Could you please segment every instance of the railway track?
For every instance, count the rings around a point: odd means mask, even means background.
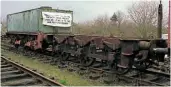
[[[157,72],[152,70],[148,70],[141,72],[138,71],[138,72],[135,70],[133,70],[128,73],[124,75],[116,75],[116,78],[120,80],[124,80],[128,83],[133,83],[133,85],[138,86],[170,86],[170,74],[165,73],[161,72]],[[94,69],[95,69],[100,72],[106,72],[112,74],[116,74],[115,72],[109,71],[105,71],[101,69],[95,68],[91,68]]]
[[[4,86],[63,86],[63,85],[40,74],[32,70],[27,68],[12,61],[8,59],[3,56],[1,56],[1,85]]]
[[[112,71],[107,71],[100,68],[88,67],[82,67],[80,64],[69,61],[63,62],[63,64],[59,63],[59,61],[58,61],[54,63],[59,67],[67,68],[68,71],[74,71],[79,72],[79,74],[83,75],[87,75],[86,77],[90,78],[88,79],[96,80],[101,78],[103,81],[104,82],[108,84],[108,82],[111,86],[112,84],[112,82],[117,83],[121,81],[124,81],[126,84],[127,85],[129,84],[137,86],[144,86],[142,85],[149,86],[170,86],[170,74],[168,73],[160,72],[153,70],[150,69],[142,72],[137,72],[136,69],[129,73],[124,75],[116,75],[116,73]],[[40,61],[45,61],[49,60],[48,64],[49,63],[51,63],[50,59],[54,59],[54,58],[46,56],[43,58],[41,57]],[[112,78],[112,79],[109,78],[113,77]],[[41,53],[40,55],[42,55]],[[54,62],[53,60],[52,62]],[[81,72],[82,71],[84,72]],[[105,79],[106,78],[108,79]]]
[[[115,70],[109,70],[109,71],[101,69],[102,68],[87,67],[83,69],[82,68],[82,66],[81,69],[78,70],[83,70],[83,71],[88,70],[89,72],[90,73],[86,72],[83,74],[87,73],[88,74],[93,74],[89,76],[89,78],[95,80],[101,77],[103,78],[103,82],[107,83],[108,84],[116,83],[124,81],[127,84],[125,85],[144,86],[170,86],[170,74],[168,73],[161,72],[149,69],[148,69],[144,71],[140,71],[142,72],[135,70],[137,69],[132,70],[128,73],[124,75],[120,75],[116,74],[117,73],[113,71]],[[75,65],[77,64],[72,62],[72,65],[76,66],[80,66],[81,65]],[[71,64],[67,65],[70,66],[71,66]]]

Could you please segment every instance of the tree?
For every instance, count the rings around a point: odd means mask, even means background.
[[[148,37],[151,32],[152,34],[155,29],[156,31],[157,20],[158,4],[154,1],[139,1],[138,3],[134,3],[131,7],[128,8],[128,12],[130,19],[134,22],[136,30],[138,31],[138,34],[136,35],[140,35],[140,37],[144,38],[148,38]]]
[[[119,29],[121,25],[121,23],[123,23],[125,15],[124,13],[118,10],[119,11],[115,12],[114,13],[110,20],[113,22],[114,22],[114,25],[116,22]]]
[[[118,10],[116,13],[118,21],[118,27],[119,29],[122,23],[123,23],[125,18],[125,14],[121,11]]]
[[[114,13],[112,17],[110,19],[113,25],[116,25],[118,21],[117,17],[118,16]]]
[[[117,29],[118,33],[116,34],[121,37],[123,36],[123,31],[121,29],[121,25],[124,21],[124,15],[125,17],[124,13],[118,10],[119,11],[115,12],[114,13],[110,19],[111,21],[111,25],[116,29]],[[118,28],[116,28],[116,27],[117,27]]]
[[[5,34],[7,31],[7,24],[5,20],[1,21],[1,35],[5,35]]]
[[[75,33],[90,35],[101,35],[105,36],[114,35],[119,36],[119,33],[117,29],[117,26],[112,26],[112,24],[110,20],[110,17],[106,14],[102,14],[104,15],[100,15],[94,19],[86,21],[82,23],[78,23],[75,27],[74,25],[74,32],[75,30],[74,34]]]

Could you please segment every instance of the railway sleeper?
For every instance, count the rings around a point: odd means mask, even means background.
[[[77,70],[73,68],[72,68],[70,68],[66,69],[70,72],[73,72]]]
[[[49,85],[42,83],[38,83],[34,84],[27,84],[27,86],[49,86]]]
[[[6,62],[1,62],[1,65],[6,65],[8,63]]]
[[[134,70],[132,70],[126,74],[125,75],[125,76],[132,77],[137,77],[139,74],[140,73]]]
[[[16,68],[11,66],[12,67],[1,68],[1,72],[5,72],[9,71],[16,70]]]
[[[138,78],[131,77],[119,75],[119,76],[116,77],[119,79],[120,82],[121,80],[126,82],[129,83],[134,83],[134,85],[139,86],[139,85],[144,86],[151,86],[149,85],[154,86],[162,86],[164,85],[154,82],[153,82],[146,80]]]
[[[12,70],[14,71],[2,72],[1,71],[1,75],[5,75],[12,74],[18,74],[23,73],[19,70]]]
[[[102,75],[95,74],[91,74],[89,77],[89,79],[96,80],[100,78],[101,76]]]
[[[22,86],[30,84],[31,85],[38,83],[39,83],[38,80],[31,78],[26,78],[28,79],[24,78],[23,79],[19,79],[11,81],[4,82],[3,85],[12,86]]]
[[[83,75],[84,75],[88,73],[84,70],[78,70],[77,73],[82,76]]]
[[[7,64],[5,65],[1,65],[1,68],[11,67],[11,65]]]
[[[157,76],[156,79],[150,80],[150,81],[162,84],[165,83],[170,82],[169,78],[164,77],[160,76]]]
[[[166,81],[160,84],[164,85],[170,86],[170,81]]]
[[[111,74],[113,73],[108,74],[106,72],[103,76],[103,82],[107,84],[110,84],[119,80],[116,78],[116,74]]]
[[[43,61],[43,63],[49,63],[53,61],[51,60],[47,60]]]
[[[92,66],[92,67],[97,68],[99,68],[103,66],[104,65],[100,62],[95,62]]]
[[[22,74],[13,75],[3,76],[1,78],[2,83],[3,82],[16,79],[19,79],[31,76],[25,73]]]

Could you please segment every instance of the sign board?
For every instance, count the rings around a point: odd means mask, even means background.
[[[72,22],[72,14],[70,13],[65,13],[51,12],[42,12],[43,22],[44,25],[54,26],[63,27],[70,27]]]
[[[162,39],[168,39],[168,34],[162,34]]]

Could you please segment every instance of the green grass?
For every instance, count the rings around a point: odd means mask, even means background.
[[[65,69],[63,70],[58,69],[56,66],[53,66],[49,64],[45,64],[35,59],[35,60],[32,59],[26,56],[24,56],[11,52],[1,49],[1,52],[3,55],[8,57],[12,59],[11,60],[18,62],[21,64],[25,64],[23,65],[26,66],[32,69],[36,69],[37,71],[42,73],[46,76],[51,77],[55,77],[53,78],[57,79],[57,81],[65,85],[72,86],[90,86],[105,85],[101,83],[96,81],[91,81],[87,79],[84,79],[76,73],[73,73],[66,70]]]

